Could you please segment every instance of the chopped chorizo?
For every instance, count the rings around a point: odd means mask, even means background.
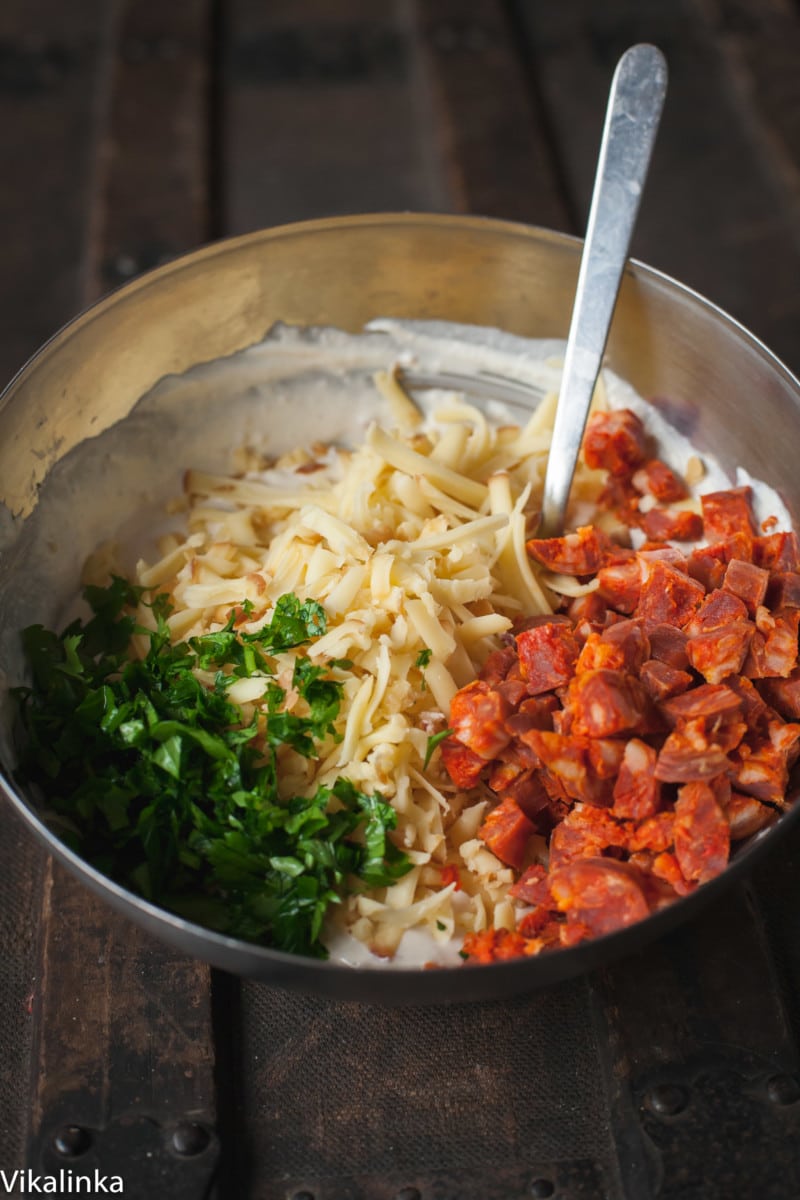
[[[509,896],[526,904],[534,906],[547,906],[551,899],[549,889],[548,874],[547,869],[541,864],[535,863],[525,868],[519,878],[509,889]]]
[[[684,631],[690,639],[699,634],[717,630],[739,621],[747,620],[749,614],[744,601],[732,592],[716,588],[705,596],[696,611],[684,627]]]
[[[652,495],[659,503],[671,503],[685,499],[688,495],[688,490],[683,479],[661,460],[655,458],[649,460],[635,472],[632,478],[633,485],[639,492]]]
[[[565,708],[573,713],[573,732],[591,737],[611,737],[626,733],[637,734],[652,731],[657,725],[648,695],[642,684],[632,676],[623,672],[600,669],[585,672],[573,679],[568,688]]]
[[[729,824],[731,841],[737,841],[751,836],[774,821],[776,817],[775,809],[760,802],[754,797],[733,791],[727,801],[721,805]]]
[[[800,610],[790,608],[772,613],[762,606],[756,612],[756,631],[753,636],[748,657],[741,672],[752,680],[775,676],[788,678],[797,664],[798,654],[798,627],[800,623]]]
[[[579,652],[579,646],[569,623],[549,621],[521,631],[515,637],[523,678],[530,694],[535,695],[552,690],[567,683],[572,676]]]
[[[626,846],[629,834],[623,823],[615,819],[608,811],[579,804],[564,817],[551,834],[549,867],[551,871],[579,857],[598,856],[610,848],[622,848]]]
[[[734,622],[724,627],[690,637],[687,649],[691,666],[702,675],[709,684],[718,684],[731,675],[741,671],[746,660],[755,632],[754,624],[748,620]]]
[[[765,601],[768,607],[772,610],[783,608],[800,608],[800,573],[775,571],[768,574],[769,581]]]
[[[655,542],[667,541],[692,542],[703,536],[703,520],[699,514],[690,510],[652,508],[642,517],[642,527],[648,538]]]
[[[584,644],[576,664],[576,675],[587,670],[600,669],[623,670],[633,674],[638,671],[649,656],[650,650],[649,640],[640,621],[623,619],[606,628],[602,632],[590,635]]]
[[[727,864],[730,850],[730,834],[728,822],[711,786],[707,782],[695,781],[680,787],[675,806],[674,841],[676,858],[686,880],[703,883],[721,873]]]
[[[751,563],[733,558],[726,566],[722,587],[740,598],[744,603],[750,616],[755,615],[756,609],[764,603],[769,580],[769,572]]]
[[[677,669],[655,659],[650,659],[643,664],[639,673],[639,678],[645,689],[652,700],[657,703],[686,691],[695,680],[689,672]]]
[[[486,760],[476,754],[456,738],[451,736],[443,740],[439,747],[444,765],[453,782],[458,788],[467,789],[476,785],[487,764]]]
[[[655,749],[639,739],[631,738],[625,745],[622,762],[613,789],[613,816],[640,820],[653,815],[658,811],[660,804],[661,783],[655,776],[657,754]]]
[[[638,605],[642,585],[640,565],[636,555],[603,565],[597,575],[599,595],[606,600],[615,609],[623,613],[632,613]]]
[[[753,560],[757,565],[770,571],[785,572],[800,572],[800,542],[794,530],[789,532],[781,532],[755,537],[753,544]]]
[[[630,833],[627,845],[632,852],[647,850],[657,854],[666,850],[674,843],[674,828],[675,816],[673,811],[661,811],[637,823]]]
[[[625,927],[644,918],[650,912],[644,892],[640,872],[630,864],[603,858],[581,858],[554,871],[551,880],[551,893],[560,912],[566,913],[568,924],[576,923],[585,928],[590,936],[600,936]]]
[[[504,723],[512,710],[511,704],[498,690],[481,680],[475,680],[458,691],[452,699],[450,709],[450,726],[455,737],[475,754],[486,760],[494,758],[511,740]]]
[[[498,859],[517,870],[521,869],[528,842],[536,828],[512,797],[505,797],[487,816],[479,830],[478,835]]]
[[[655,777],[664,782],[675,782],[680,783],[705,780],[717,775],[729,766],[729,759],[724,748],[709,737],[701,722],[687,721],[671,732],[664,742],[658,754]]]
[[[643,564],[642,581],[639,599],[634,615],[647,622],[671,624],[680,627],[686,624],[700,604],[705,594],[701,585],[668,562],[656,559],[647,561],[640,555]]]
[[[479,678],[494,687],[506,679],[509,671],[517,662],[517,655],[513,646],[492,650],[487,657],[479,674]]]
[[[537,730],[531,730],[523,736],[524,740],[532,749],[541,763],[560,784],[564,794],[567,798],[601,806],[610,805],[612,797],[612,780],[609,772],[602,772],[602,761],[596,747],[593,751],[589,738]],[[540,777],[547,789],[547,776],[543,773]]]
[[[584,457],[588,466],[595,469],[605,469],[613,476],[627,476],[647,459],[647,435],[643,423],[631,410],[621,409],[613,411],[593,413],[588,420],[583,442]]]
[[[702,719],[706,722],[707,728],[718,728],[720,724],[736,719],[740,714],[742,707],[742,700],[733,688],[725,684],[703,684],[680,696],[668,700],[660,706],[660,710],[672,725],[680,721]]]
[[[518,932],[504,929],[491,928],[477,933],[466,933],[461,952],[469,963],[484,964],[531,956],[540,952],[544,944],[535,938],[526,938]]]
[[[647,623],[646,628],[650,645],[650,651],[652,658],[683,672],[689,665],[687,646],[687,634],[673,625],[665,623]]]
[[[572,576],[594,575],[601,565],[609,540],[593,526],[578,527],[576,531],[560,537],[542,539],[536,538],[529,540],[526,545],[528,554],[552,571]]]
[[[752,491],[749,485],[701,495],[705,537],[709,540],[723,540],[739,533],[755,538],[759,534],[752,509]]]
[[[800,667],[796,667],[786,678],[774,677],[765,678],[759,681],[759,689],[764,699],[770,705],[787,721],[793,721],[800,720]]]
[[[800,724],[771,721],[766,735],[749,734],[731,756],[731,779],[736,789],[760,800],[781,807],[785,806],[790,766],[796,754],[797,742],[800,737]]]
[[[523,772],[507,785],[499,792],[501,801],[511,799],[516,803],[528,819],[538,828],[540,815],[549,808],[549,795],[537,772],[533,768]]]

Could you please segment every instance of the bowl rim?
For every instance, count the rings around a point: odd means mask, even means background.
[[[624,929],[541,956],[497,962],[465,975],[463,965],[437,965],[436,971],[417,966],[352,966],[337,962],[298,956],[207,929],[137,895],[103,873],[61,841],[13,782],[13,773],[0,762],[0,789],[44,847],[109,904],[171,943],[224,969],[304,991],[327,991],[341,998],[403,1004],[497,997],[551,984],[621,956],[687,919],[749,869],[754,860],[777,842],[775,832],[800,817],[800,804],[794,804],[742,848],[722,874],[667,907]],[[571,251],[577,263],[583,238],[534,225],[477,216],[430,213],[389,212],[327,217],[265,228],[208,243],[154,268],[100,297],[59,328],[18,370],[0,394],[0,410],[11,401],[18,387],[36,368],[80,330],[134,294],[162,285],[169,277],[203,263],[212,270],[216,260],[255,245],[347,229],[428,226],[454,234],[468,229],[496,240],[497,235],[547,243]],[[662,271],[630,257],[624,275],[643,278],[663,291],[679,295],[724,323],[766,361],[766,365],[800,396],[800,381],[760,339],[713,301]],[[486,986],[478,986],[476,976],[483,977]]]

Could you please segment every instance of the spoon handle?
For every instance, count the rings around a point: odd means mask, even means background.
[[[566,507],[592,396],[598,376],[665,97],[668,71],[662,54],[654,45],[640,44],[629,48],[621,57],[612,80],[565,357],[563,373],[544,487],[541,522],[537,536],[555,536],[563,532]]]

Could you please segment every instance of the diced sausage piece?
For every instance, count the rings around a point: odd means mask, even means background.
[[[708,494],[701,496],[705,536],[708,541],[723,540],[739,532],[754,538],[759,532],[752,510],[752,491],[749,485]]]
[[[567,798],[601,806],[610,805],[612,797],[612,785],[610,775],[597,770],[600,763],[595,749],[594,760],[590,755],[590,742],[588,738],[537,730],[532,730],[523,735],[523,740],[534,752],[551,777],[555,777]],[[545,787],[549,790],[548,775],[543,772],[540,777]]]
[[[770,573],[764,569],[738,559],[732,559],[727,565],[722,587],[740,598],[744,603],[750,616],[754,615],[758,606],[764,604]],[[800,575],[797,580],[800,584]]]
[[[443,740],[439,747],[444,765],[453,782],[458,788],[467,789],[476,785],[483,770],[487,765],[486,760],[475,754],[455,737],[450,737]]]
[[[694,681],[694,677],[688,672],[677,669],[655,659],[651,659],[643,664],[639,673],[639,678],[651,699],[658,704],[664,700],[682,693],[688,689]]]
[[[542,948],[558,944],[560,940],[561,922],[553,918],[548,908],[539,907],[526,913],[517,923],[517,933],[525,938],[542,944]]]
[[[674,832],[675,856],[686,879],[703,883],[720,874],[727,864],[730,850],[730,835],[728,822],[715,796],[713,789],[707,782],[690,782],[680,788],[675,806],[675,821]]]
[[[591,630],[600,630],[606,621],[607,606],[599,592],[588,592],[571,600],[567,612],[578,636],[586,638]]]
[[[510,670],[517,660],[516,652],[513,646],[492,650],[487,657],[479,674],[479,678],[494,687],[506,678]]]
[[[660,805],[661,783],[655,778],[656,750],[635,737],[625,743],[623,760],[613,790],[613,813],[615,817],[641,820],[656,813]]]
[[[704,719],[708,729],[717,729],[722,724],[737,719],[742,709],[742,700],[730,686],[722,685],[703,684],[684,694],[664,702],[659,708],[670,724],[676,724],[680,721]]]
[[[673,844],[675,816],[674,812],[664,811],[653,815],[639,822],[629,836],[628,845],[632,852],[646,850],[658,853],[665,851]]]
[[[731,592],[723,589],[715,589],[704,597],[697,610],[683,628],[689,639],[699,634],[721,629],[734,622],[747,620],[748,612],[744,601]]]
[[[655,773],[657,779],[666,782],[680,782],[699,781],[712,778],[726,770],[730,764],[726,751],[717,742],[711,741],[699,722],[684,722],[668,736],[658,754]],[[742,723],[742,737],[745,728]]]
[[[593,526],[584,526],[561,537],[541,539],[536,538],[529,540],[526,544],[528,554],[552,571],[572,576],[594,575],[600,567],[609,540]]]
[[[731,841],[736,841],[749,837],[775,820],[776,814],[775,809],[763,804],[754,797],[732,791],[728,802],[721,805],[728,821]]]
[[[800,572],[800,542],[796,533],[792,532],[782,532],[756,537],[753,544],[753,560],[757,565],[770,571],[785,572]]]
[[[595,469],[604,469],[614,476],[627,476],[647,459],[647,435],[643,424],[636,414],[626,409],[594,413],[589,417],[583,443],[584,458],[588,466]]]
[[[675,546],[658,544],[652,545],[645,544],[638,550],[637,555],[644,579],[646,565],[653,563],[666,563],[684,574],[688,574],[688,560],[685,554]]]
[[[523,677],[530,695],[535,695],[552,690],[567,683],[572,676],[579,652],[579,646],[569,623],[550,621],[521,631],[515,638]]]
[[[649,640],[640,621],[623,619],[611,625],[600,633],[590,635],[583,647],[576,665],[576,675],[586,670],[601,669],[622,670],[632,673],[637,672],[648,657],[650,652]]]
[[[476,680],[457,691],[451,702],[449,723],[455,737],[481,758],[489,760],[495,757],[511,740],[504,723],[512,709],[507,699],[498,691],[482,680]]]
[[[519,878],[509,889],[508,895],[514,899],[526,904],[547,908],[551,903],[547,870],[542,864],[536,863],[525,868]]]
[[[764,699],[783,717],[789,721],[800,720],[800,667],[794,669],[788,677],[784,678],[773,677],[764,679],[759,682],[759,688]]]
[[[789,768],[795,756],[800,735],[800,724],[770,722],[766,736],[748,735],[747,740],[742,742],[733,755],[731,776],[736,790],[753,796],[762,801],[783,807],[788,784]]]
[[[508,797],[490,811],[479,830],[478,835],[498,859],[517,870],[521,869],[526,848],[531,834],[535,831],[535,827],[513,798]]]
[[[602,858],[582,858],[561,867],[551,877],[550,886],[553,897],[560,911],[567,914],[568,923],[586,927],[591,936],[600,936],[628,926],[644,918],[650,912],[645,896],[639,871],[628,863]]]
[[[542,695],[533,697],[528,696],[520,703],[517,712],[507,719],[506,726],[513,732],[509,723],[514,721],[516,717],[525,718],[526,723],[523,728],[553,729],[553,715],[559,708],[559,703],[556,697],[551,695]]]
[[[648,461],[636,471],[632,478],[633,485],[640,492],[652,495],[659,503],[669,503],[685,499],[688,495],[688,490],[683,479],[678,475],[666,464],[660,460],[655,458]]]
[[[679,629],[673,625],[662,623],[655,624],[647,623],[646,628],[650,644],[651,657],[673,668],[682,671],[688,667],[687,638],[685,631]]]
[[[569,686],[565,708],[573,713],[573,733],[603,738],[627,733],[631,734],[651,732],[657,726],[649,698],[642,684],[632,676],[620,671],[594,670],[575,677]]]
[[[623,613],[633,613],[638,603],[641,590],[641,571],[637,557],[633,557],[604,565],[597,573],[599,595],[606,600],[611,607]]]
[[[675,854],[669,851],[665,851],[655,856],[653,860],[651,869],[654,876],[668,883],[674,891],[679,896],[688,894],[695,889],[696,884],[687,880],[684,876]]]
[[[641,514],[639,506],[641,502],[641,494],[633,485],[629,476],[617,476],[609,475],[603,488],[597,500],[597,507],[601,510],[611,512],[622,525],[632,528],[638,528],[641,518]]]
[[[765,700],[750,679],[740,675],[727,679],[725,686],[736,694],[741,702],[741,718],[751,731],[766,732],[768,720],[774,716]]]
[[[610,848],[623,848],[627,845],[628,832],[623,824],[613,818],[608,810],[577,804],[554,829],[551,836],[549,866],[551,873],[559,867],[580,857],[598,856]]]
[[[663,541],[694,542],[703,536],[703,520],[699,514],[690,510],[684,510],[661,508],[652,508],[642,518],[642,527],[648,538],[657,542]]]
[[[500,791],[501,802],[510,799],[516,803],[528,819],[538,828],[540,814],[549,807],[549,796],[536,770],[529,770],[524,772]]]
[[[489,788],[496,793],[500,793],[511,785],[514,781],[531,772],[532,768],[526,768],[515,762],[496,760],[490,767],[489,773],[486,781]]]
[[[741,673],[752,679],[776,676],[787,679],[797,665],[798,649],[798,628],[800,624],[800,610],[789,608],[771,613],[761,606],[756,613],[757,631],[752,640],[750,653]]]
[[[688,560],[688,573],[694,579],[708,592],[722,587],[726,570],[725,543],[717,543],[712,546],[696,547],[691,553]]]
[[[647,622],[672,624],[680,628],[687,623],[703,599],[704,591],[700,584],[665,561],[652,560],[643,562],[643,576],[639,601],[634,614]]]
[[[491,928],[477,933],[466,933],[461,951],[466,957],[468,964],[484,964],[531,956],[540,952],[544,943],[535,938],[526,938],[518,932],[504,929]]]
[[[800,608],[800,575],[796,572],[783,572],[777,571],[770,574],[765,600],[766,605],[772,610],[782,608]]]
[[[746,660],[755,631],[753,623],[747,620],[740,620],[722,628],[690,637],[687,649],[691,666],[701,674],[711,684],[718,684],[731,675],[740,673]]]
[[[512,709],[515,709],[528,694],[526,685],[521,678],[507,678],[494,685],[495,689],[508,703]]]

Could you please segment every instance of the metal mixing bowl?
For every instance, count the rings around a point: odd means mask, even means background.
[[[146,275],[101,301],[57,334],[20,372],[0,399],[0,681],[20,682],[19,627],[34,621],[53,624],[64,588],[74,587],[84,543],[90,545],[96,531],[77,529],[74,513],[64,509],[62,537],[37,529],[37,506],[53,470],[75,447],[121,420],[160,379],[254,345],[276,321],[359,331],[374,316],[434,319],[489,326],[530,337],[565,337],[578,270],[580,241],[547,231],[477,218],[417,215],[373,215],[296,224],[214,244]],[[713,304],[654,270],[632,262],[625,274],[607,353],[608,365],[660,408],[702,451],[711,452],[731,471],[738,466],[775,486],[796,521],[800,513],[796,436],[800,429],[800,384],[761,343]],[[114,906],[164,940],[229,971],[340,998],[399,1003],[490,998],[549,984],[635,948],[693,913],[748,868],[755,854],[779,841],[798,808],[741,848],[725,874],[640,924],[603,938],[538,958],[478,968],[359,970],[290,956],[209,932],[158,909],[110,881],[60,843],[13,783],[12,707],[5,697],[0,735],[4,791],[31,830],[51,852]],[[19,582],[34,560],[42,576],[35,600],[19,612]],[[105,497],[95,496],[93,522],[102,531]]]

